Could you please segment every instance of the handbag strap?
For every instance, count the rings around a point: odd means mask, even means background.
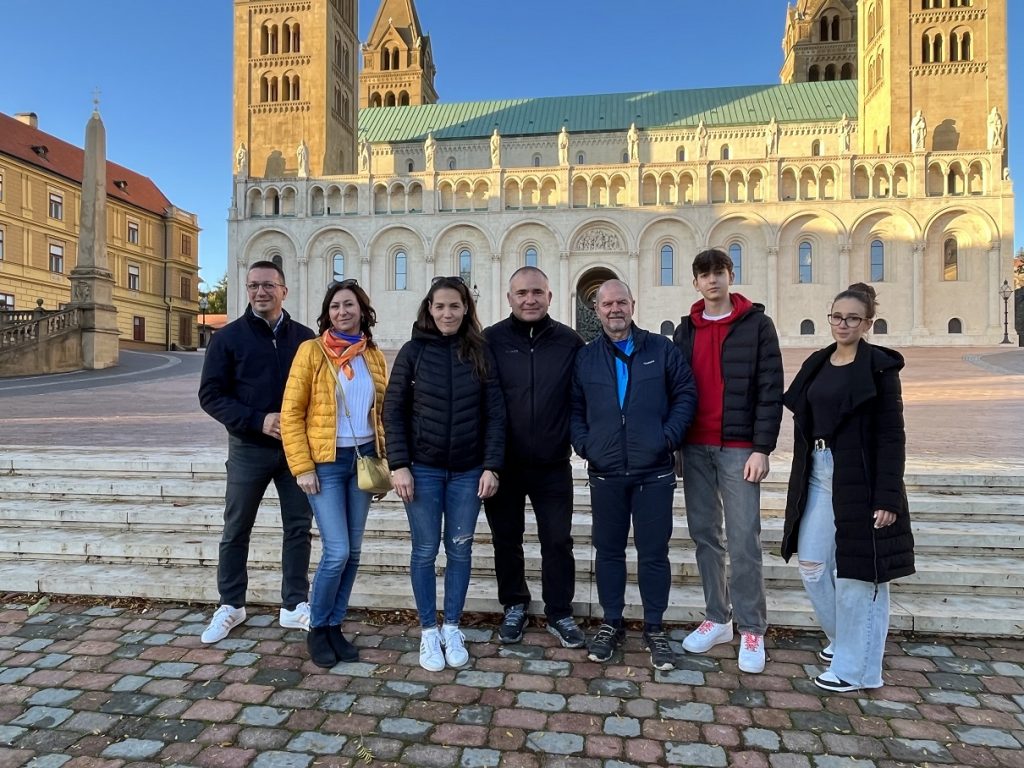
[[[358,459],[362,458],[358,445],[358,438],[355,434],[350,411],[347,403],[347,399],[336,368],[333,362],[328,355],[323,345],[318,341],[317,345],[320,349],[325,359],[326,363],[336,382],[338,390],[344,410],[345,417],[347,418],[353,438],[355,453]]]

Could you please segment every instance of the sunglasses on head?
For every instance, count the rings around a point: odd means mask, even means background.
[[[359,286],[358,279],[346,279],[341,281],[333,281],[328,285],[328,290],[337,290],[355,287]]]
[[[461,276],[455,275],[457,276],[436,276],[432,278],[431,284],[435,285],[443,281],[449,281],[458,283],[464,286],[468,286],[466,282]]]

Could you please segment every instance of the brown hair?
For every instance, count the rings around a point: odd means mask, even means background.
[[[694,278],[698,277],[702,274],[707,274],[715,272],[725,268],[730,274],[734,274],[734,264],[730,256],[720,249],[709,249],[698,253],[693,262],[692,269]]]
[[[456,334],[459,338],[459,349],[458,354],[460,361],[471,363],[477,379],[482,382],[487,376],[489,371],[484,351],[484,338],[472,296],[465,282],[459,277],[440,277],[435,279],[419,307],[415,327],[422,331],[433,333],[439,333],[436,323],[429,311],[436,293],[439,289],[450,289],[459,293],[462,302],[466,307],[466,313]]]
[[[849,286],[846,290],[840,292],[833,300],[833,305],[839,300],[847,298],[851,298],[860,301],[865,307],[865,318],[870,320],[875,318],[877,307],[876,291],[872,286],[862,282],[858,282]]]
[[[366,338],[368,347],[375,347],[371,329],[376,323],[376,314],[368,295],[353,279],[339,282],[332,282],[328,287],[322,303],[321,312],[317,319],[319,333],[322,334],[332,326],[329,314],[330,305],[335,295],[342,290],[348,290],[352,292],[356,299],[360,309],[360,331]]]

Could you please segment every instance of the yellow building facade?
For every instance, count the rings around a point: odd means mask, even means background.
[[[84,150],[39,130],[36,115],[0,116],[0,302],[5,310],[30,311],[39,306],[53,311],[71,300],[71,270],[77,265]],[[114,296],[121,341],[161,346],[193,347],[197,344],[199,223],[196,216],[172,205],[150,179],[110,161],[107,166],[107,240],[108,266],[115,279]]]

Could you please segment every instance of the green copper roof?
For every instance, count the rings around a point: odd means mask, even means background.
[[[703,89],[445,103],[417,106],[366,108],[359,111],[359,128],[370,142],[422,141],[431,130],[437,139],[483,138],[490,135],[496,127],[503,136],[557,134],[564,124],[570,133],[626,131],[634,121],[639,129],[697,126],[702,118],[707,127],[767,124],[774,117],[777,122],[838,121],[845,114],[854,120],[857,114],[857,80],[845,80],[773,85],[758,85]]]

